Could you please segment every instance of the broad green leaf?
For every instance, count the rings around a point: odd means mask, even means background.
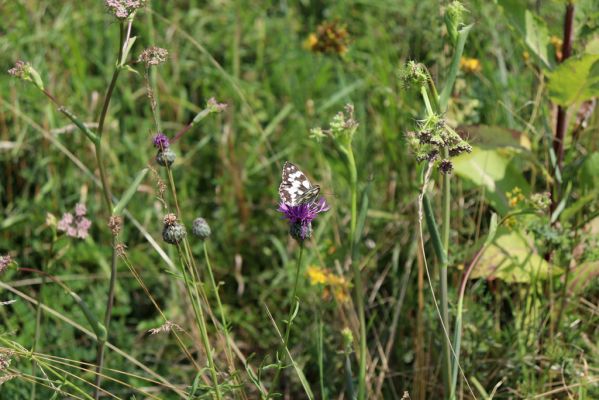
[[[586,55],[579,58],[571,58],[565,61],[549,74],[549,81],[548,85],[549,95],[552,101],[561,106],[569,106],[577,102],[587,100],[599,95],[599,55]]]
[[[485,188],[485,196],[492,206],[502,215],[506,213],[509,209],[508,201],[506,193],[512,190],[516,187],[519,187],[525,195],[530,193],[529,185],[523,176],[521,171],[514,161],[513,152],[497,149],[492,149],[488,150],[474,147],[472,153],[465,153],[453,159],[455,173],[459,176],[469,181],[475,185]]]
[[[526,3],[518,0],[499,0],[498,2],[503,8],[505,14],[511,26],[515,29],[519,36],[523,39],[524,43],[533,56],[540,62],[545,69],[552,70],[555,64],[554,53],[550,40],[549,31],[545,22],[539,17],[525,7]]]
[[[479,125],[461,127],[461,129],[467,132],[470,141],[479,147],[484,148],[511,147],[519,149],[531,150],[531,143],[529,138],[520,131],[497,126]]]
[[[483,254],[470,277],[471,279],[480,278],[493,279],[497,278],[512,283],[530,283],[540,279],[547,279],[551,274],[556,275],[561,273],[562,269],[551,264],[544,260],[542,256],[535,251],[532,239],[522,232],[513,231],[511,232],[504,228],[499,230],[497,236],[493,242]]]

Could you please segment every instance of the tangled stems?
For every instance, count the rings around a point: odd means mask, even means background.
[[[290,304],[289,312],[286,323],[286,328],[282,348],[283,350],[288,347],[291,328],[295,313],[297,309],[296,297],[299,278],[304,247],[304,241],[299,241],[300,245],[298,258],[296,266],[296,270],[293,289]],[[277,389],[281,371],[282,369],[282,364],[286,357],[286,352],[283,352],[283,359],[278,361],[276,373],[273,380],[272,387],[267,399],[273,398],[274,393]]]
[[[218,287],[214,278],[210,261],[208,254],[208,250],[206,241],[204,241],[203,248],[207,269],[214,294],[216,298],[224,334],[225,338],[226,346],[226,355],[230,368],[230,373],[235,374],[235,368],[232,351],[231,344],[231,339],[229,333],[228,327],[228,323],[226,317],[219,294]],[[236,381],[238,380],[236,376]]]

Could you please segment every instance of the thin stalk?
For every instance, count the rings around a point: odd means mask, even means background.
[[[282,348],[284,349],[288,347],[290,334],[291,331],[292,321],[296,307],[296,297],[299,278],[301,267],[302,258],[304,249],[304,244],[301,240],[300,245],[299,254],[296,266],[296,270],[293,289],[290,303],[290,307],[286,323],[286,328]],[[276,372],[273,380],[271,392],[269,394],[267,398],[272,398],[272,396],[277,389],[281,371],[282,369],[282,364],[286,357],[284,352],[283,359],[278,363]]]
[[[447,330],[447,336],[444,334],[443,347],[443,358],[442,371],[446,397],[453,397],[451,382],[452,373],[451,369],[450,342],[450,335],[451,335],[449,323],[448,300],[448,285],[447,280],[448,270],[448,253],[450,229],[451,193],[450,178],[451,174],[447,173],[443,175],[443,192],[442,201],[443,205],[442,214],[442,238],[443,248],[445,252],[445,259],[441,266],[440,275],[440,284],[441,306],[443,323]],[[448,149],[444,147],[444,157],[449,158]]]
[[[357,170],[353,153],[350,145],[346,153],[350,178],[351,204],[350,239],[350,253],[352,258],[351,262],[353,274],[356,300],[358,309],[359,327],[360,331],[359,348],[358,394],[358,400],[364,400],[366,397],[366,364],[367,360],[366,331],[363,285],[359,264],[355,259],[355,252],[357,248],[356,237],[356,231],[358,214],[357,211],[357,199],[358,195],[357,184]]]
[[[442,345],[442,371],[445,393],[446,398],[453,398],[452,379],[451,352],[448,303],[448,285],[447,280],[448,270],[448,253],[450,230],[451,195],[450,174],[446,172],[443,176],[442,211],[442,225],[441,240],[442,248],[438,249],[444,253],[439,258],[440,264],[440,285],[441,307],[441,315],[442,323],[446,328],[447,331],[443,338]],[[431,117],[434,113],[426,87],[422,85],[421,90],[421,94],[426,107],[427,113]],[[449,151],[446,146],[443,150],[443,158],[449,159]]]
[[[193,270],[185,251],[184,251],[179,244],[177,247],[182,261],[182,271],[184,279],[198,326],[200,330],[201,339],[207,356],[208,366],[213,382],[215,393],[217,400],[222,400],[222,395],[220,389],[211,347],[207,332],[207,328],[204,315],[201,304],[201,298],[197,288],[198,282],[191,281],[186,268],[189,268],[192,278],[194,274]]]
[[[123,23],[120,23],[120,30],[117,63],[105,96],[98,124],[97,137],[94,143],[97,163],[100,174],[103,198],[106,209],[110,216],[112,213],[112,198],[103,159],[103,152],[102,139],[105,122],[111,100],[121,68],[119,64],[122,58],[124,44],[128,41],[130,33],[130,29],[132,21],[129,21],[129,29],[125,30]],[[111,241],[112,254],[108,295],[105,311],[104,324],[108,335],[114,300],[117,269],[116,238],[113,234]],[[106,341],[100,340],[97,347],[96,362],[96,375],[94,393],[94,399],[98,400],[100,395],[102,375],[102,370],[104,363],[104,357]]]

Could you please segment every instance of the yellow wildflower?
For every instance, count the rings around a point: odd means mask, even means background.
[[[530,59],[530,53],[528,51],[524,51],[522,54],[522,56],[525,62],[528,62]]]
[[[466,72],[469,73],[473,73],[480,72],[481,68],[481,64],[479,60],[475,58],[471,58],[463,57],[460,60],[460,68]]]
[[[326,284],[327,282],[327,272],[322,269],[316,266],[309,266],[306,273],[312,285],[322,284]]]

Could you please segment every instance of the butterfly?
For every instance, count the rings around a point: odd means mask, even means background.
[[[282,174],[282,181],[279,187],[279,194],[282,201],[289,206],[295,206],[303,204],[310,204],[314,202],[320,193],[320,187],[317,185],[312,185],[306,175],[296,166],[290,162],[286,161],[283,167]]]

